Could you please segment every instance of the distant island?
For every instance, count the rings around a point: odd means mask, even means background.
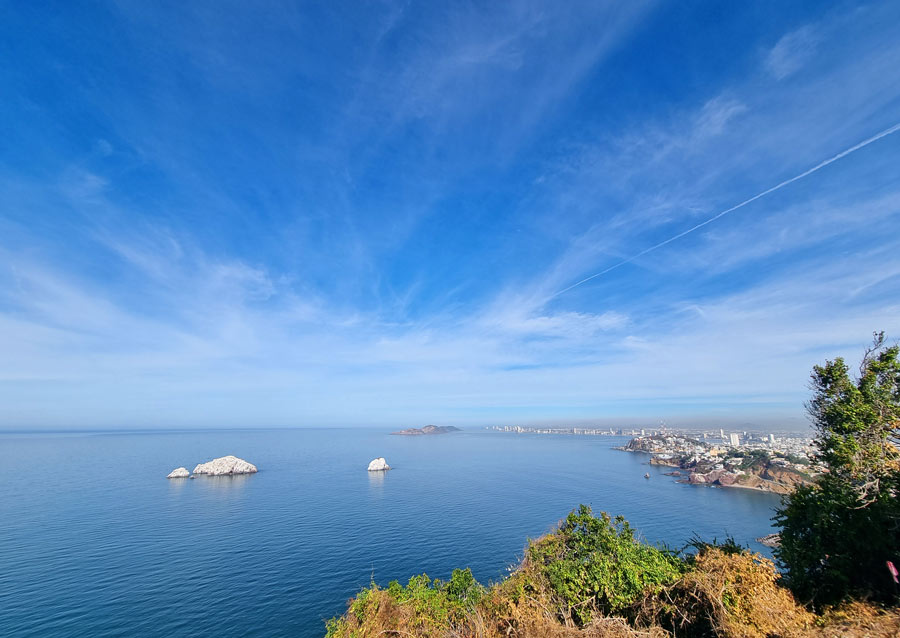
[[[393,432],[390,434],[395,435],[417,436],[422,435],[431,435],[444,434],[457,431],[461,429],[453,426],[445,426],[427,425],[422,428],[411,428]]]

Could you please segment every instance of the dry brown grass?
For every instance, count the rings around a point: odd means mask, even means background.
[[[487,635],[477,631],[478,615],[474,614],[457,623],[451,620],[439,623],[433,622],[431,618],[419,612],[412,603],[399,603],[384,589],[373,589],[367,597],[364,613],[359,616],[351,612],[345,613],[343,631],[337,635],[341,638],[397,638],[404,637],[427,638],[459,638],[465,635],[480,638]]]
[[[654,595],[648,596],[639,604],[636,614],[636,622],[640,625],[661,625],[673,631],[676,636],[719,636],[725,638],[762,638],[793,635],[814,625],[815,616],[797,604],[790,592],[778,585],[779,577],[771,562],[757,555],[747,553],[729,554],[713,548],[697,557],[694,568],[677,582]]]
[[[597,617],[587,626],[577,627],[566,610],[559,609],[554,597],[536,569],[525,559],[516,571],[504,582],[492,588],[489,595],[482,603],[479,609],[485,631],[484,638],[668,638],[670,633],[658,627],[634,628],[625,618],[611,617]]]
[[[337,638],[667,638],[900,638],[900,609],[885,609],[859,602],[832,609],[817,617],[798,604],[788,590],[779,585],[779,576],[770,561],[748,553],[732,554],[713,549],[700,554],[692,568],[678,581],[655,594],[649,594],[636,604],[629,618],[597,617],[587,626],[578,627],[555,605],[554,598],[536,572],[525,562],[505,581],[492,587],[477,607],[463,617],[438,623],[418,612],[412,603],[399,603],[384,590],[372,590],[361,618],[349,613],[344,616],[344,629]]]
[[[900,638],[900,609],[886,609],[862,602],[854,602],[827,611],[817,619],[817,626],[803,633],[798,634],[798,638]]]

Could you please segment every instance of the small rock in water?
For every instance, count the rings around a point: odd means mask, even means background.
[[[368,466],[368,471],[383,471],[392,469],[387,463],[384,457],[379,457],[371,461]]]
[[[780,534],[774,533],[756,539],[759,543],[768,547],[772,548],[776,548],[780,547]]]
[[[221,457],[205,463],[198,464],[193,471],[194,475],[201,474],[214,476],[227,475],[248,474],[255,473],[259,470],[254,465],[234,456],[230,456]]]
[[[171,479],[174,478],[187,478],[190,476],[190,472],[184,467],[180,467],[175,469],[169,474],[165,477]]]

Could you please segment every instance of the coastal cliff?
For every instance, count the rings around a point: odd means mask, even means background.
[[[679,439],[679,446],[676,450],[663,445],[661,437],[641,437],[633,439],[619,450],[651,454],[650,464],[678,468],[679,472],[670,474],[677,476],[686,475],[678,481],[698,485],[751,489],[787,495],[799,486],[811,483],[814,474],[809,465],[804,465],[796,461],[776,456],[765,450],[718,450],[699,441],[687,438]]]
[[[810,483],[810,478],[795,472],[767,467],[757,467],[748,472],[743,471],[713,470],[707,473],[692,471],[684,482],[692,484],[710,485],[739,488],[752,489],[780,494],[790,494],[797,486]]]

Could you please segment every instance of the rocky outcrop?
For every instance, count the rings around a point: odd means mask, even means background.
[[[810,483],[810,479],[797,472],[771,465],[762,473],[762,478],[784,485],[792,490],[802,485]]]
[[[794,488],[793,486],[758,476],[754,474],[750,474],[739,471],[732,472],[722,469],[704,473],[693,471],[689,476],[687,482],[691,484],[716,485],[716,486],[745,488],[782,494],[790,493]]]
[[[776,548],[780,547],[780,534],[774,533],[756,539],[759,543],[765,546],[772,548]]]
[[[693,484],[733,484],[735,477],[724,470],[714,470],[707,473],[692,472],[689,477],[689,482]]]
[[[731,486],[735,484],[738,480],[739,475],[727,472],[723,472],[717,479],[719,484],[723,486]]]
[[[199,464],[194,468],[193,473],[197,475],[201,474],[214,476],[248,474],[255,473],[259,470],[254,465],[234,456],[229,455],[224,457],[217,458],[208,462]]]
[[[384,471],[392,469],[386,462],[385,457],[380,457],[372,460],[369,464],[367,469],[371,472],[380,471]]]
[[[405,435],[410,436],[427,435],[444,434],[461,430],[459,428],[452,426],[443,426],[427,425],[422,428],[410,428],[390,433],[393,435]]]
[[[754,474],[745,474],[742,478],[735,486],[740,487],[755,489],[763,491],[777,491],[775,484],[760,477]]]
[[[169,474],[165,477],[171,479],[176,478],[187,478],[190,476],[190,472],[184,467],[180,467],[175,469]]]

